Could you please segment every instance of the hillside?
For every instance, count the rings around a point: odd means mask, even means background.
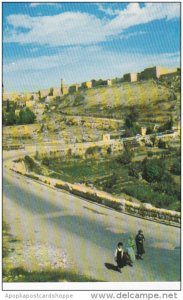
[[[100,87],[89,89],[66,95],[61,99],[61,103],[58,107],[60,112],[67,115],[83,115],[99,117],[106,117],[120,119],[124,119],[126,115],[130,112],[131,108],[136,108],[140,115],[139,123],[161,123],[167,120],[171,116],[175,119],[179,113],[180,94],[179,89],[179,83],[174,84],[173,86],[166,82],[162,82],[151,80],[143,81],[132,83],[125,83],[119,84],[109,87]]]

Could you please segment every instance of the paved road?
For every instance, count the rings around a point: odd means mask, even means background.
[[[78,273],[88,275],[95,279],[107,281],[180,281],[180,229],[140,219],[117,212],[113,210],[84,200],[77,197],[61,191],[52,189],[31,180],[15,174],[6,167],[8,163],[7,158],[13,155],[17,156],[17,152],[10,151],[4,155],[3,192],[3,211],[5,219],[9,223],[11,232],[21,243],[25,247],[24,256],[25,267],[29,269],[33,268],[36,261],[44,264],[45,257],[52,264],[54,250],[62,256],[64,252],[66,259],[66,268],[69,270],[74,270]],[[127,267],[123,269],[121,274],[113,270],[114,258],[114,252],[117,242],[122,241],[126,244],[127,239],[132,232],[135,235],[138,229],[142,229],[146,238],[145,247],[146,251],[146,255],[143,261],[136,261],[133,268]],[[26,247],[31,247],[29,252]]]

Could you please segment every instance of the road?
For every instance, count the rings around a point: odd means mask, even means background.
[[[57,263],[55,253],[64,261],[65,266],[68,270],[87,275],[97,280],[114,282],[127,281],[180,281],[180,229],[178,228],[164,225],[123,214],[62,191],[51,188],[19,175],[9,170],[7,166],[9,158],[18,156],[16,151],[4,152],[3,175],[3,214],[10,227],[10,233],[15,236],[22,248],[17,250],[17,256],[23,253],[23,261],[26,269],[31,270],[37,265],[41,268],[46,260],[50,266]],[[142,261],[136,261],[133,267],[124,267],[121,274],[114,270],[114,253],[117,242],[122,241],[126,246],[126,242],[131,232],[135,235],[139,228],[143,230],[146,239],[145,244],[146,255]],[[12,254],[16,255],[16,251]],[[15,264],[17,267],[17,260]]]

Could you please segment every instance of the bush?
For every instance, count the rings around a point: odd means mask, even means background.
[[[128,171],[128,175],[137,178],[135,179],[139,179],[139,169],[134,166],[130,166]]]
[[[31,171],[32,170],[34,166],[35,162],[34,164],[34,160],[29,156],[27,154],[24,158],[25,163],[28,167]]]
[[[151,151],[147,151],[147,156],[149,157],[151,157],[155,154]]]
[[[181,163],[180,159],[176,159],[178,160],[175,160],[171,168],[171,172],[176,175],[180,175],[181,173]]]
[[[131,151],[129,151],[125,150],[122,155],[122,156],[118,158],[118,160],[120,163],[125,165],[130,163],[131,162],[133,157],[134,157],[134,153]]]
[[[158,141],[158,148],[163,149],[167,149],[168,145],[167,146],[167,142],[166,142],[161,139]]]
[[[44,157],[42,160],[42,164],[48,167],[50,166],[50,159],[48,157]]]
[[[150,186],[143,184],[132,184],[128,186],[126,186],[123,190],[123,192],[127,194],[140,200],[141,202],[146,203],[150,203],[155,206],[161,208],[167,208],[173,203],[177,202],[177,198],[173,196],[168,195],[161,193],[153,191],[153,190]]]
[[[32,174],[25,174],[25,176],[32,179],[39,180],[39,177]]]
[[[116,183],[117,179],[117,176],[114,172],[111,177],[108,179],[107,180],[104,184],[103,187],[108,189],[112,188],[115,183]]]
[[[17,123],[20,124],[33,124],[36,118],[35,114],[28,108],[24,108],[26,109],[21,110],[19,114],[19,118],[17,119]]]
[[[150,182],[154,182],[160,180],[163,175],[164,171],[162,164],[163,163],[159,161],[154,159],[150,159],[152,160],[145,160],[143,163],[143,169],[142,176],[146,181]]]
[[[101,153],[101,147],[97,146],[93,146],[95,147],[90,147],[87,149],[86,150],[85,155],[87,156],[91,155],[89,156],[94,156],[102,154]]]

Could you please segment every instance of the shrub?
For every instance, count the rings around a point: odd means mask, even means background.
[[[177,159],[177,161],[176,159],[172,165],[171,170],[172,173],[176,175],[180,175],[181,173],[181,163],[180,159]]]
[[[24,158],[25,163],[28,167],[31,171],[34,167],[34,163],[35,165],[34,161],[30,156],[26,155]]]
[[[133,157],[134,157],[134,153],[131,151],[129,151],[125,150],[121,156],[121,157],[118,158],[118,160],[120,163],[125,165],[130,163],[131,162]]]
[[[50,159],[48,157],[44,157],[42,160],[42,164],[49,167],[50,165]]]
[[[140,200],[141,202],[146,203],[150,203],[155,206],[161,208],[166,208],[173,203],[177,202],[177,198],[173,196],[168,195],[161,193],[153,191],[151,187],[147,185],[141,184],[133,184],[126,186],[123,190],[123,192]]]
[[[167,146],[167,142],[162,140],[163,139],[159,139],[158,144],[158,148],[162,149],[166,149],[168,145]]]
[[[93,146],[95,147],[90,147],[87,149],[86,150],[85,155],[88,156],[97,156],[101,154],[101,147],[97,146]]]
[[[147,156],[149,157],[151,157],[155,154],[151,151],[147,151]]]
[[[111,189],[116,182],[117,180],[117,176],[114,172],[111,177],[108,179],[107,180],[104,184],[104,186],[103,184],[104,188],[110,189],[110,187]]]
[[[144,165],[142,175],[143,178],[149,182],[154,182],[160,180],[163,175],[164,169],[162,167],[162,162],[161,164],[158,160],[152,159],[154,160],[146,160],[144,161]]]
[[[32,179],[39,180],[39,177],[32,174],[25,174],[25,176]]]
[[[28,108],[24,108],[26,109],[21,110],[19,114],[19,117],[17,121],[18,124],[33,124],[36,118],[35,114]]]

